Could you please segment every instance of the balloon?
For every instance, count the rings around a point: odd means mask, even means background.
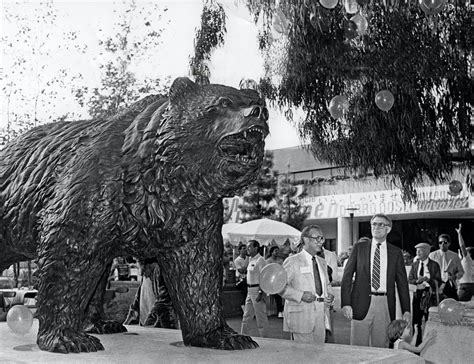
[[[390,110],[393,106],[394,102],[394,97],[392,93],[390,91],[386,90],[382,90],[377,93],[375,97],[375,102],[378,108],[382,110],[382,111],[386,111]]]
[[[453,180],[449,185],[449,194],[455,196],[459,195],[463,188],[462,184],[461,182],[457,180]]]
[[[358,12],[358,4],[356,0],[344,0],[344,5],[345,11],[349,14],[354,14]]]
[[[346,39],[352,39],[358,36],[358,29],[356,23],[350,20],[346,20],[348,21],[344,21],[343,25],[344,31],[344,35]]]
[[[6,320],[8,325],[13,332],[19,334],[23,335],[27,333],[30,329],[32,325],[33,321],[33,316],[30,310],[26,306],[22,305],[15,305],[9,309]]]
[[[446,4],[446,0],[423,0],[420,2],[420,6],[423,11],[426,15],[432,15],[437,14],[443,10]]]
[[[343,117],[346,112],[348,111],[349,107],[349,103],[347,98],[343,95],[338,95],[334,97],[333,97],[330,102],[328,108],[329,111],[331,115],[334,119],[337,119]]]
[[[462,318],[465,312],[465,308],[463,304],[451,298],[447,298],[440,302],[438,308],[438,312],[441,322],[449,324],[455,324],[462,320]]]
[[[365,34],[367,30],[368,26],[368,22],[366,18],[366,17],[360,14],[357,14],[350,18],[350,20],[356,24],[357,28],[357,32],[361,35]]]
[[[319,0],[320,4],[324,7],[330,9],[332,9],[336,7],[338,3],[338,0]]]
[[[260,287],[265,293],[270,294],[275,294],[279,293],[283,291],[287,283],[287,275],[286,271],[283,266],[277,263],[270,263],[263,268],[260,273]]]

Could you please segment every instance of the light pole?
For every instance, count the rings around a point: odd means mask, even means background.
[[[349,207],[345,209],[348,211],[349,211],[350,219],[350,230],[351,238],[350,236],[351,244],[352,245],[354,245],[354,237],[353,239],[354,231],[353,221],[354,219],[354,212],[360,209],[357,207]]]

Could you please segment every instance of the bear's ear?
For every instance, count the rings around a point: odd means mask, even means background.
[[[176,78],[170,88],[169,93],[169,97],[171,101],[174,101],[183,97],[183,96],[188,94],[194,91],[197,87],[197,85],[187,77],[179,77],[181,78]]]

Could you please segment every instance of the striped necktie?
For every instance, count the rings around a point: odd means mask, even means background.
[[[380,284],[380,243],[377,243],[376,246],[373,263],[372,272],[372,286],[375,291],[379,290]]]
[[[323,291],[322,289],[322,285],[320,276],[317,261],[316,263],[316,259],[313,255],[312,261],[313,259],[313,269],[315,284],[316,294],[319,296],[321,296]]]

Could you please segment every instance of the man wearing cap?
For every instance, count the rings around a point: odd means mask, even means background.
[[[386,239],[392,227],[392,220],[384,214],[375,214],[371,220],[371,226],[372,240],[362,242],[355,244],[344,271],[341,283],[341,303],[344,316],[351,320],[351,336],[350,341],[351,345],[367,346],[387,348],[389,343],[387,329],[389,323],[395,319],[396,308],[395,285],[397,289],[403,314],[403,319],[410,323],[410,301],[407,276],[402,252],[398,247],[387,243]]]
[[[327,272],[327,266],[325,260],[316,254],[321,251],[325,240],[321,228],[315,224],[304,228],[301,234],[300,243],[302,250],[298,253],[289,257],[284,261],[283,266],[287,273],[287,284],[281,295],[285,298],[283,330],[291,332],[292,340],[304,343],[325,343],[326,329],[330,330],[329,313],[329,307],[334,301],[334,297]]]
[[[460,279],[464,274],[464,270],[461,263],[461,260],[455,252],[448,250],[451,243],[450,235],[446,234],[441,234],[438,238],[439,249],[429,254],[429,258],[435,261],[439,264],[441,271],[441,278],[443,282],[441,285],[440,290],[441,298],[451,298],[458,300],[456,284],[456,280]]]
[[[431,247],[428,243],[420,243],[415,246],[417,259],[412,264],[408,279],[410,284],[416,285],[417,288],[413,295],[412,308],[412,323],[413,327],[417,326],[418,330],[418,334],[416,340],[416,347],[422,342],[422,327],[423,317],[427,322],[429,311],[429,297],[432,295],[436,295],[437,287],[442,283],[441,278],[441,272],[438,263],[428,258]]]

